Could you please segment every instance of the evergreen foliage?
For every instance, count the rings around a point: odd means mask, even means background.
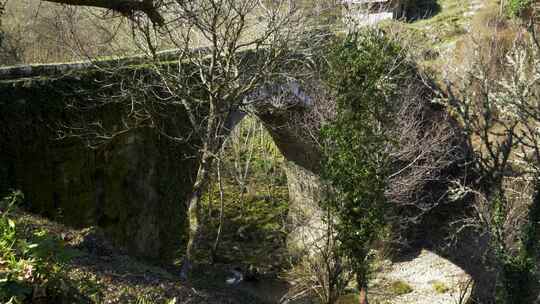
[[[398,44],[386,37],[383,32],[369,30],[365,32],[349,34],[343,41],[336,42],[330,53],[327,80],[336,97],[337,112],[335,120],[323,127],[322,136],[325,141],[325,152],[322,168],[322,176],[328,183],[332,192],[322,204],[324,208],[335,214],[337,221],[337,234],[344,254],[350,258],[360,287],[366,287],[369,272],[370,249],[383,232],[385,227],[385,215],[390,209],[384,195],[389,169],[388,147],[393,143],[388,131],[392,123],[395,110],[394,97],[399,94],[398,85],[400,78],[405,77],[410,70],[405,63],[404,53]]]

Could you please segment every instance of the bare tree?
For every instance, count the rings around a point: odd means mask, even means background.
[[[210,166],[231,128],[230,122],[235,112],[255,101],[250,97],[256,90],[261,89],[269,82],[283,82],[282,74],[292,75],[290,71],[285,72],[284,68],[291,68],[287,61],[291,59],[289,51],[296,48],[292,45],[297,38],[293,28],[298,21],[293,4],[287,1],[280,1],[266,5],[254,0],[230,1],[213,0],[187,2],[180,1],[167,8],[176,18],[174,28],[169,24],[167,34],[171,42],[179,51],[178,62],[188,62],[192,70],[183,71],[164,69],[156,65],[156,69],[173,100],[183,106],[188,114],[195,135],[203,140],[200,149],[200,163],[192,194],[189,200],[190,238],[186,254],[186,267],[193,255],[200,232],[200,198],[207,185]],[[194,94],[193,77],[198,77],[198,90],[204,94]],[[141,30],[146,40],[151,42],[153,36],[150,32]],[[203,48],[192,52],[194,42]],[[206,105],[202,116],[200,105]],[[149,52],[157,48],[150,45]]]
[[[287,293],[282,299],[280,303],[287,303],[301,299],[309,299],[315,297],[319,299],[321,303],[328,304],[335,304],[345,292],[345,290],[353,278],[352,266],[340,247],[340,243],[337,239],[334,224],[334,220],[329,212],[323,213],[323,224],[311,226],[306,230],[307,234],[301,240],[304,252],[303,251],[299,261],[287,272],[286,277],[292,286]]]
[[[517,37],[512,48],[503,55],[502,66],[490,64],[491,58],[478,56],[474,58],[470,69],[456,72],[455,75],[461,75],[454,81],[447,80],[448,104],[462,124],[470,147],[475,147],[475,163],[479,178],[476,182],[488,197],[504,193],[503,181],[506,177],[517,176],[538,176],[538,164],[540,160],[540,143],[538,132],[540,125],[540,115],[538,99],[540,92],[540,48],[536,47],[533,38]],[[497,79],[492,75],[499,75]],[[476,48],[481,49],[477,43]]]
[[[525,35],[516,36],[513,47],[503,52],[503,56],[494,60],[497,44],[488,44],[486,48],[474,41],[475,45],[470,67],[457,71],[447,79],[447,104],[463,126],[464,135],[474,153],[471,162],[475,179],[472,184],[456,186],[456,194],[472,194],[475,202],[473,216],[457,221],[454,225],[459,233],[472,229],[484,235],[489,242],[487,253],[492,258],[486,267],[492,268],[499,277],[497,283],[503,285],[502,294],[508,291],[507,297],[520,301],[529,296],[523,289],[530,289],[529,282],[536,280],[529,276],[533,266],[529,264],[529,258],[538,254],[531,252],[536,249],[521,245],[527,237],[527,233],[535,235],[536,231],[527,231],[524,227],[534,227],[538,219],[533,219],[535,207],[534,196],[535,186],[538,182],[540,157],[539,148],[540,108],[538,103],[540,91],[540,50],[536,44],[533,33],[532,38]],[[519,283],[507,276],[508,268],[520,274],[523,280]],[[483,288],[488,300],[495,298],[494,281],[491,288]]]
[[[241,116],[240,111],[247,111],[250,106],[262,102],[272,89],[284,86],[307,71],[304,64],[306,43],[302,44],[301,19],[292,0],[265,2],[257,0],[200,0],[196,1],[169,1],[160,5],[159,10],[166,19],[164,26],[160,27],[152,20],[138,16],[132,17],[133,41],[150,62],[149,68],[136,69],[132,72],[96,62],[97,66],[113,78],[113,97],[105,95],[101,98],[94,98],[96,102],[89,105],[88,100],[83,103],[75,101],[70,106],[81,118],[79,126],[67,128],[63,136],[74,136],[94,140],[109,140],[140,126],[155,128],[164,137],[174,142],[185,143],[195,137],[199,143],[196,147],[197,170],[191,194],[185,203],[188,209],[189,225],[189,237],[182,274],[186,278],[196,252],[201,230],[201,197],[208,185],[210,169],[230,131]],[[110,129],[104,124],[85,115],[85,109],[94,111],[120,104],[126,117]],[[190,124],[190,134],[173,132],[163,122],[181,112]],[[159,51],[172,46],[174,50],[164,53]],[[127,73],[128,78],[119,75]]]

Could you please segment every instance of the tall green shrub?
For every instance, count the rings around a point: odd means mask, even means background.
[[[322,137],[325,143],[325,155],[322,166],[322,175],[332,192],[322,204],[323,208],[332,212],[337,220],[336,227],[337,235],[344,253],[351,259],[359,287],[365,292],[367,285],[369,269],[369,254],[374,242],[378,239],[385,226],[385,215],[389,207],[384,195],[389,168],[388,146],[393,143],[388,131],[392,124],[395,107],[394,100],[398,93],[398,83],[411,71],[406,64],[402,48],[379,31],[370,30],[365,32],[349,34],[346,38],[335,43],[330,53],[327,81],[335,96],[337,108],[335,120],[322,127]]]

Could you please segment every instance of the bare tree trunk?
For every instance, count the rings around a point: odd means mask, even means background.
[[[217,173],[219,190],[220,200],[220,206],[219,223],[216,238],[213,246],[211,256],[212,262],[213,264],[216,260],[217,256],[217,252],[219,247],[220,240],[222,232],[224,219],[224,193],[222,180],[221,173],[221,154],[217,161]]]
[[[192,267],[193,256],[197,249],[199,238],[200,240],[201,220],[200,201],[208,180],[208,174],[211,163],[211,159],[212,157],[210,151],[204,150],[202,154],[201,162],[199,167],[193,189],[188,201],[189,238],[183,263],[180,275],[181,279],[187,280]]]
[[[217,116],[219,112],[216,104],[216,100],[210,98],[209,105],[208,122],[207,122],[204,141],[201,152],[201,157],[195,182],[193,186],[193,190],[188,202],[189,238],[185,256],[180,275],[181,279],[188,280],[193,264],[194,256],[198,248],[198,244],[200,240],[201,228],[201,215],[200,200],[208,184],[209,178],[209,173],[213,160],[222,146],[224,139],[224,134],[227,130],[221,126],[225,118]]]
[[[364,276],[362,275],[357,274],[357,282],[359,290],[359,304],[368,304],[368,298],[367,293],[368,295],[366,280]]]

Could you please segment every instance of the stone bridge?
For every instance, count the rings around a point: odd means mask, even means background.
[[[178,250],[185,248],[187,223],[185,200],[191,190],[196,172],[195,150],[192,143],[172,143],[152,130],[144,128],[121,135],[98,149],[90,149],[79,140],[56,140],[55,122],[68,120],[64,105],[72,99],[84,100],[90,98],[94,89],[91,85],[101,81],[99,72],[88,72],[92,67],[87,63],[0,68],[0,189],[1,193],[10,188],[21,188],[24,192],[29,206],[32,210],[75,227],[100,226],[116,244],[124,247],[132,254],[146,258],[168,260],[177,256]],[[280,87],[290,99],[290,107],[281,110],[270,103],[257,114],[268,130],[287,161],[287,174],[293,221],[317,218],[316,202],[319,198],[319,152],[311,140],[295,123],[296,116],[309,112],[312,105],[311,98],[295,83]],[[493,287],[490,273],[482,269],[480,260],[476,258],[484,240],[471,237],[450,253],[440,250],[439,252],[470,273],[477,281],[477,290],[487,292]],[[447,214],[462,215],[465,210],[463,205],[442,204],[441,210],[434,210],[413,228],[423,242],[418,247],[438,248],[436,243],[448,236],[442,223],[456,218]],[[450,124],[442,109],[426,107],[422,115],[434,125]],[[448,185],[429,182],[420,191],[448,191]],[[446,169],[455,178],[463,175],[461,164],[452,164]],[[115,120],[115,113],[99,113],[104,120]],[[177,132],[189,132],[189,127],[180,125]],[[300,210],[307,217],[295,216],[294,210]],[[258,94],[272,98],[271,92],[265,91]],[[232,126],[244,116],[239,112]]]
[[[172,143],[150,128],[137,129],[126,133],[95,149],[90,148],[78,139],[57,140],[58,122],[69,121],[65,106],[75,99],[79,101],[91,100],[94,94],[101,94],[102,72],[95,70],[90,62],[78,63],[33,65],[0,68],[0,179],[0,192],[4,193],[11,188],[21,188],[25,194],[27,203],[33,211],[75,227],[100,226],[119,245],[126,248],[132,254],[146,258],[167,260],[175,256],[179,249],[185,248],[186,215],[185,200],[191,190],[196,172],[195,151],[196,139],[182,144]],[[297,178],[303,171],[310,172],[318,165],[317,150],[295,132],[287,128],[287,113],[292,108],[282,109],[275,107],[270,111],[262,110],[259,116],[268,128],[276,143],[290,163],[287,170],[290,182],[291,193],[305,193],[291,196],[297,200],[306,199],[306,189],[310,184],[304,177]],[[293,100],[294,111],[302,111],[311,101],[295,82],[278,88],[279,92]],[[102,121],[116,123],[120,118],[114,112],[97,114]],[[232,116],[231,129],[247,114],[239,112]],[[256,93],[259,97],[273,99],[267,88]],[[189,127],[181,125],[176,132],[188,134]],[[181,122],[188,118],[180,116],[175,119]]]

